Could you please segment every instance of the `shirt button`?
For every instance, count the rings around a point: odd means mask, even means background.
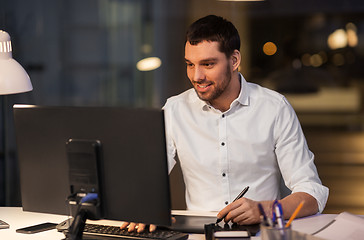
[[[222,117],[223,118],[226,116],[223,114]]]
[[[229,204],[228,201],[225,201],[225,205],[228,205]]]
[[[223,142],[220,144],[223,146],[226,144]]]
[[[222,173],[222,176],[225,177],[227,175],[224,173]]]

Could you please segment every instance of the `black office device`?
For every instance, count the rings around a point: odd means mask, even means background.
[[[139,109],[116,107],[66,107],[23,105],[14,105],[14,114],[20,174],[22,201],[23,210],[28,211],[69,215],[67,200],[71,193],[70,185],[79,190],[80,186],[72,183],[72,176],[69,171],[69,159],[81,148],[83,143],[96,143],[97,147],[92,149],[88,160],[93,164],[98,164],[99,193],[101,208],[101,217],[105,219],[149,223],[168,227],[171,223],[169,182],[166,155],[163,111],[154,109]],[[101,150],[101,160],[99,164],[92,160],[97,155],[92,155],[92,151],[96,151]],[[77,140],[75,144],[70,147],[65,143]]]
[[[70,192],[73,198],[82,197],[88,193],[100,194],[100,186],[99,181],[101,158],[101,142],[98,140],[74,139],[69,139],[66,143],[67,154],[68,164],[68,169]]]
[[[22,228],[17,229],[16,232],[19,233],[31,234],[45,231],[53,229],[55,229],[57,225],[56,223],[45,222],[47,223],[43,223],[35,225]]]

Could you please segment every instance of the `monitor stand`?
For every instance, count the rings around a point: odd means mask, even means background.
[[[83,238],[83,233],[87,219],[94,219],[93,217],[93,213],[86,209],[83,209],[81,206],[81,208],[77,213],[73,219],[72,223],[68,229],[69,230],[64,231],[65,237],[66,235],[66,240],[82,240]]]
[[[101,199],[100,192],[100,182],[99,178],[101,151],[101,142],[93,139],[69,139],[66,145],[69,170],[69,180],[71,195],[68,199],[68,204],[70,205],[72,214],[74,217],[73,221],[69,228],[65,231],[66,239],[73,240],[82,240],[83,230],[84,230],[87,219],[97,220],[101,218],[102,214],[100,200]]]

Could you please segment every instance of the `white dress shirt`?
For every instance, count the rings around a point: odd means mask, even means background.
[[[166,133],[169,168],[171,170],[178,159],[180,163],[186,187],[186,202],[188,210],[218,211],[233,201],[246,185],[250,187],[244,197],[258,201],[280,199],[280,180],[282,176],[287,187],[294,192],[305,192],[317,199],[320,213],[324,208],[328,197],[328,188],[322,185],[315,166],[313,153],[309,150],[299,122],[294,111],[283,95],[255,84],[246,82],[241,74],[241,88],[240,95],[232,103],[229,110],[222,112],[214,108],[206,102],[199,99],[194,89],[190,89],[177,96],[169,98],[163,108],[165,112]]]

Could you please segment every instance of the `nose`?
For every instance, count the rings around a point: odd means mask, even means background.
[[[200,67],[196,66],[193,71],[193,81],[198,82],[205,79],[205,75],[204,70]]]

